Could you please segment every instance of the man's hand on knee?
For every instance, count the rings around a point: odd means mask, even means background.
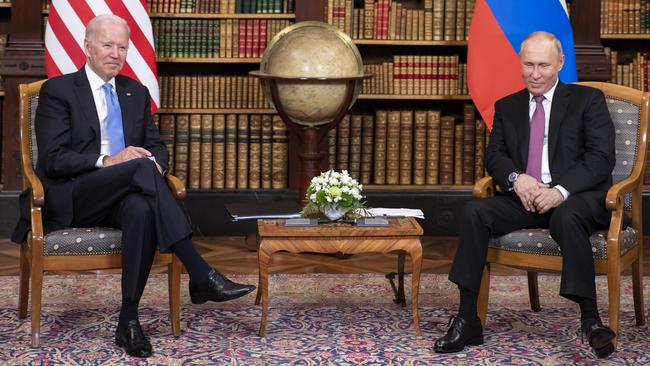
[[[141,158],[147,158],[152,156],[151,152],[141,147],[133,146],[129,146],[115,155],[111,156],[106,156],[104,159],[103,164],[105,167],[125,162],[131,160]]]
[[[541,183],[531,176],[526,174],[520,174],[518,178],[515,182],[513,186],[515,192],[520,199],[525,209],[530,212],[534,212],[537,210],[535,204],[534,205],[535,194],[539,189],[544,188],[550,187],[546,184]]]

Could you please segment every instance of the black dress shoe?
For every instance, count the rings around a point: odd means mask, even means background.
[[[583,335],[588,339],[589,344],[598,358],[605,358],[615,351],[615,348],[613,342],[616,336],[615,332],[610,328],[602,324],[602,321],[594,319],[589,319],[582,322],[581,330]]]
[[[463,350],[466,345],[480,345],[484,343],[482,326],[478,316],[475,320],[467,321],[461,317],[455,316],[450,319],[450,325],[447,331],[446,335],[436,340],[434,347],[434,351],[438,353],[455,353]]]
[[[199,285],[190,281],[189,288],[191,300],[192,304],[201,304],[207,301],[223,302],[241,297],[253,291],[256,287],[253,285],[238,284],[231,281],[220,273],[213,269],[211,269],[206,283],[202,285]]]
[[[149,341],[145,335],[140,325],[138,320],[131,320],[126,324],[120,323],[117,328],[115,338],[116,345],[124,348],[127,354],[134,357],[146,358],[152,356],[152,347]]]

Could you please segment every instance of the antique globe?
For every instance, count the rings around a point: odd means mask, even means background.
[[[298,22],[284,29],[273,38],[263,55],[258,76],[262,77],[262,83],[267,100],[282,114],[286,114],[290,121],[303,126],[318,126],[332,122],[342,111],[347,111],[359,94],[364,75],[362,58],[357,48],[347,34],[326,23],[314,21]],[[274,101],[271,78],[277,85],[277,95]],[[351,98],[349,98],[348,88],[351,83],[353,88]]]

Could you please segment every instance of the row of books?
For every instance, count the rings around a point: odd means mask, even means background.
[[[488,132],[482,120],[477,120],[474,105],[465,103],[462,117],[450,115],[443,116],[439,110],[414,111],[410,110],[377,110],[374,116],[353,114],[346,116],[340,124],[328,134],[328,167],[337,170],[347,170],[363,184],[394,185],[446,185],[459,184],[470,185],[485,175],[484,156]]]
[[[148,10],[153,13],[217,13],[224,14],[247,13],[294,13],[295,0],[147,0]]]
[[[253,58],[260,57],[273,36],[292,23],[288,20],[246,19],[152,19],[152,24],[158,57],[225,58]]]
[[[650,34],[650,0],[601,0],[601,34]]]
[[[420,56],[416,55],[400,56],[395,55],[392,62],[373,65],[364,65],[364,72],[375,74],[374,78],[365,80],[362,88],[364,94],[413,95],[467,95],[466,78],[466,64],[459,64],[457,55],[449,56]]]
[[[231,109],[261,109],[270,108],[260,87],[260,79],[247,76],[189,76],[176,75],[172,76],[159,76],[161,108],[180,109],[206,109],[210,108]]]
[[[170,156],[169,163],[170,173],[174,174],[190,189],[286,189],[288,180],[288,137],[286,124],[276,115],[243,114],[158,114],[154,117],[159,127],[161,139],[166,145]]]
[[[423,8],[413,9],[410,3],[392,0],[363,0],[363,8],[354,8],[355,0],[328,0],[326,7],[327,21],[347,33],[354,39],[399,40],[466,40],[473,11],[475,0],[423,0]]]
[[[605,52],[609,57],[611,61],[611,68],[612,74],[610,82],[630,87],[646,92],[650,91],[648,59],[648,53],[637,52],[631,59],[627,59],[620,63],[618,51],[605,48]]]

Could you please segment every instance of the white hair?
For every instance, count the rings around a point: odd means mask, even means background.
[[[121,25],[125,27],[129,36],[131,32],[127,22],[122,18],[116,15],[112,14],[101,14],[90,20],[86,26],[85,37],[86,40],[90,40],[93,38],[98,27],[103,24],[110,23]]]

